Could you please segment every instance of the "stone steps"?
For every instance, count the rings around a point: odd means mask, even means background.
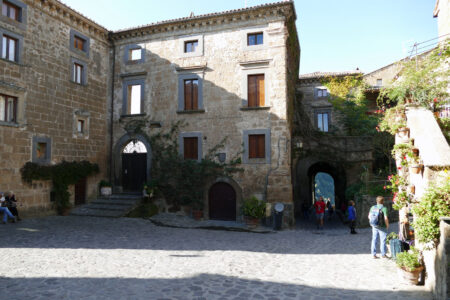
[[[129,212],[138,205],[141,200],[141,195],[129,194],[114,194],[109,197],[99,197],[95,200],[90,203],[76,207],[71,211],[70,215],[77,216],[104,217],[116,218],[125,216]]]

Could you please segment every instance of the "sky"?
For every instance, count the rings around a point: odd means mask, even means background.
[[[364,72],[370,72],[408,56],[413,44],[429,40],[438,37],[437,21],[433,16],[433,11],[436,0],[294,0],[297,17],[296,24],[301,46],[300,75],[317,71],[328,72],[350,71],[358,68]],[[276,1],[254,0],[132,0],[63,0],[61,1],[109,30],[118,30],[176,18],[189,16],[192,11],[196,15],[229,10],[269,3]]]

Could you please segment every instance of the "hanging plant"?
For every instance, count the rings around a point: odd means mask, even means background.
[[[402,105],[398,105],[391,108],[389,108],[385,111],[382,119],[378,127],[378,131],[384,131],[388,132],[394,136],[399,130],[407,127],[406,122],[405,107]]]

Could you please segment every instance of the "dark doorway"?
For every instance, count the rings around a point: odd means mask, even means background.
[[[80,180],[75,184],[75,196],[74,194],[75,201],[75,205],[79,205],[87,203],[86,202],[86,188],[87,182],[86,178],[84,178]]]
[[[140,191],[147,179],[146,172],[147,174],[147,153],[122,153],[122,185],[124,191]]]
[[[219,220],[236,221],[236,193],[232,186],[226,183],[222,182],[218,182],[211,187],[209,191],[209,219]]]

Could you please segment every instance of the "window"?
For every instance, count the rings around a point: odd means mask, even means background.
[[[376,86],[377,86],[381,87],[382,85],[382,79],[377,79],[377,81]]]
[[[255,75],[248,75],[248,107],[263,107],[265,104],[265,89],[264,74],[257,74]]]
[[[0,95],[0,121],[15,123],[17,122],[17,99],[18,98],[5,95]]]
[[[128,88],[128,100],[129,98],[127,109],[127,114],[129,115],[136,114],[140,114],[141,112],[141,85],[129,85]]]
[[[18,44],[18,40],[7,35],[3,35],[2,40],[2,58],[12,61],[13,61],[17,62],[18,60],[17,52],[18,48],[17,46]]]
[[[73,78],[72,78],[75,83],[82,84],[83,80],[82,81],[83,71],[83,66],[77,63],[74,63],[73,72]]]
[[[85,121],[81,119],[77,120],[77,132],[81,134],[83,134],[84,133]]]
[[[193,40],[191,41],[185,41],[184,44],[184,52],[186,53],[195,52],[197,47],[198,47],[198,40]]]
[[[184,80],[184,109],[187,110],[193,110],[198,109],[198,79],[186,79],[188,80]]]
[[[19,21],[20,21],[20,16],[21,8],[7,1],[3,1],[2,6],[2,15],[14,20]]]
[[[77,49],[83,51],[85,50],[85,40],[77,36],[74,36],[74,45],[73,45],[75,49]]]
[[[265,158],[265,135],[263,134],[257,134],[253,135],[249,135],[248,137],[249,141],[249,158]]]
[[[38,137],[34,136],[32,141],[33,141],[32,161],[38,163],[49,163],[51,159],[51,140],[50,138],[42,137]]]
[[[189,159],[198,160],[198,137],[185,137],[183,138],[184,150],[184,159]]]
[[[269,164],[271,160],[271,136],[270,129],[254,129],[250,130],[243,130],[243,142],[244,146],[243,161],[244,164]]]
[[[178,74],[178,109],[177,113],[189,113],[204,112],[203,101],[202,83],[202,79],[199,75],[191,73],[185,74]]]
[[[128,50],[130,51],[129,56],[131,61],[141,60],[142,52],[142,50],[140,49],[130,49],[132,50]]]
[[[70,31],[70,50],[78,54],[79,54],[81,53],[87,55],[85,56],[89,56],[90,40],[88,37],[72,29]]]
[[[329,112],[317,112],[316,115],[317,128],[320,130],[318,131],[327,132],[329,131]]]
[[[323,97],[327,97],[328,93],[327,89],[317,89],[317,97],[321,98]]]
[[[137,78],[133,76],[134,77],[127,77],[123,82],[123,97],[122,110],[121,115],[137,115],[144,114],[144,102],[145,90],[145,79],[138,77]]]
[[[258,45],[262,45],[263,43],[263,33],[261,32],[257,33],[249,33],[247,36],[247,45],[249,46]]]

